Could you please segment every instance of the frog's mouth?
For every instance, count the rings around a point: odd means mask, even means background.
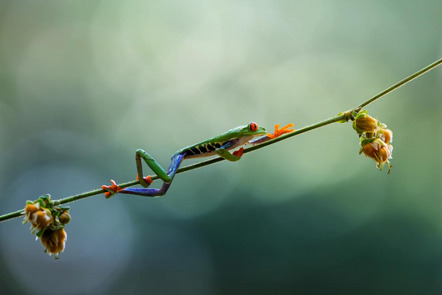
[[[259,144],[263,142],[265,142],[269,140],[269,137],[268,137],[266,132],[264,131],[263,133],[257,134],[251,138],[248,142],[250,144],[254,145]]]
[[[265,130],[262,132],[258,132],[252,135],[246,136],[244,136],[238,140],[240,141],[238,145],[250,144],[253,144],[260,143],[259,141],[264,139],[268,137],[267,136]]]

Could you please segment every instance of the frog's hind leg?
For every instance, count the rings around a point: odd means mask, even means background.
[[[127,194],[131,194],[143,196],[152,197],[161,196],[165,194],[169,188],[176,173],[184,157],[184,154],[176,154],[172,157],[170,165],[167,174],[163,169],[152,157],[142,150],[137,150],[137,157],[136,155],[137,162],[138,178],[143,179],[141,160],[142,157],[149,166],[164,182],[160,189],[152,188],[127,188],[119,191],[119,193]]]

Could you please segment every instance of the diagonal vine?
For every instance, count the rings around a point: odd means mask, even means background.
[[[243,153],[248,153],[278,142],[303,133],[337,122],[345,122],[353,119],[356,114],[364,107],[372,103],[380,98],[433,69],[442,63],[442,58],[398,82],[352,109],[336,116],[304,127],[293,132],[286,134],[267,142],[245,149]],[[53,201],[54,205],[59,205],[73,202],[78,200],[105,193],[106,192],[102,188],[74,195],[58,200]],[[196,169],[220,162],[224,160],[223,158],[219,157],[213,159],[207,160],[178,169],[176,173],[177,174]],[[6,214],[0,216],[0,222],[19,217],[24,215],[24,208],[16,211]],[[125,188],[139,184],[138,180],[131,181],[119,184],[120,188]],[[158,176],[152,176],[152,180],[158,179]]]

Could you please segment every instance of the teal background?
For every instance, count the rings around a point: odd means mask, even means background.
[[[277,123],[293,122],[298,129],[349,109],[442,56],[441,0],[407,1],[267,1],[39,1],[2,1],[0,7],[0,215],[23,207],[26,201],[50,192],[54,200],[100,187],[111,179],[123,182],[135,179],[135,148],[144,148],[166,167],[172,154],[180,148],[217,135],[233,127],[254,121],[270,130]],[[0,224],[0,289],[2,294],[429,294],[442,294],[441,164],[442,72],[440,67],[367,107],[369,113],[388,125],[394,132],[392,170],[390,176],[377,170],[373,161],[358,154],[358,138],[350,124],[333,124],[245,155],[239,163],[225,162],[178,175],[165,198],[153,199],[122,195],[107,200],[101,195],[70,204],[72,221],[67,227],[67,248],[57,261],[43,253],[42,246],[17,219]]]

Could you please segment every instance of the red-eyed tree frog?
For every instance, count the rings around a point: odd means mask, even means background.
[[[162,196],[166,193],[171,184],[177,170],[184,159],[195,158],[199,158],[217,155],[229,161],[236,161],[240,160],[243,154],[244,148],[242,147],[232,153],[228,151],[247,144],[257,145],[280,136],[280,135],[294,131],[294,129],[288,129],[295,125],[289,124],[281,128],[279,124],[275,126],[275,132],[272,134],[267,134],[264,128],[259,126],[254,122],[249,123],[251,124],[234,128],[218,136],[184,148],[176,152],[171,158],[171,163],[167,172],[146,152],[140,148],[136,150],[137,179],[144,188],[128,188],[122,189],[111,179],[112,185],[108,186],[103,185],[102,189],[106,190],[105,195],[107,199],[117,193],[131,194],[150,197]],[[146,163],[160,179],[165,181],[160,189],[152,188],[147,188],[152,182],[151,176],[143,177],[142,158]]]

